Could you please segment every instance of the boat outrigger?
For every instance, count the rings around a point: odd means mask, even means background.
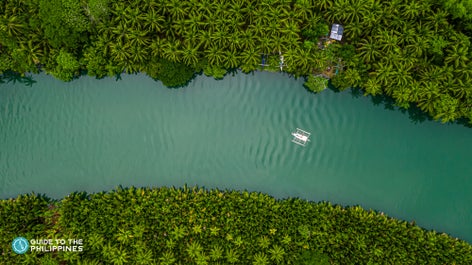
[[[297,128],[295,132],[292,132],[292,136],[294,136],[293,140],[291,141],[304,147],[309,140],[310,142],[309,137],[311,134],[311,133],[305,131],[298,128]]]

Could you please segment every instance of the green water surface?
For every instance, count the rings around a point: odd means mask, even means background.
[[[97,80],[86,76],[66,84],[45,75],[33,76],[38,82],[31,87],[10,83],[0,85],[0,198],[7,198],[34,191],[57,199],[78,189],[93,192],[112,189],[118,185],[153,186],[192,185],[266,192],[278,198],[297,197],[318,201],[325,200],[344,205],[357,205],[382,211],[388,215],[416,223],[428,229],[435,229],[472,242],[472,129],[457,125],[445,125],[429,121],[414,124],[405,113],[385,109],[383,105],[375,105],[366,97],[355,98],[348,92],[337,93],[327,90],[317,95],[308,92],[302,86],[303,82],[278,73],[257,73],[253,75],[237,74],[218,81],[200,75],[185,88],[168,89],[144,75],[127,75],[117,82],[113,79]],[[298,127],[311,132],[311,141],[305,148],[292,143],[290,133]]]

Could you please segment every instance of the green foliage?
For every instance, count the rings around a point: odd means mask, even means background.
[[[451,15],[452,17],[457,19],[472,20],[472,1],[470,0],[440,0],[440,1],[445,8]]]
[[[328,256],[318,251],[314,250],[313,251],[303,250],[300,255],[297,261],[298,263],[296,264],[305,265],[328,265],[330,264]]]
[[[92,23],[97,23],[104,22],[108,17],[110,13],[109,8],[110,0],[88,0],[88,2],[85,7],[85,12],[89,19]]]
[[[63,80],[69,80],[84,72],[96,77],[117,76],[124,72],[129,73],[143,72],[171,87],[186,85],[195,73],[202,73],[221,80],[228,70],[239,69],[246,73],[261,69],[261,53],[268,56],[264,70],[279,71],[279,51],[285,57],[283,71],[296,77],[323,74],[331,78],[331,84],[342,90],[352,87],[364,89],[365,95],[386,95],[392,97],[397,105],[405,108],[417,106],[434,118],[444,122],[467,119],[472,123],[471,115],[472,96],[469,87],[472,82],[472,51],[470,40],[472,36],[472,0],[410,0],[382,1],[378,0],[258,1],[243,0],[232,3],[221,1],[210,4],[206,1],[183,1],[165,0],[161,1],[75,0],[5,0],[0,7],[0,73],[10,70],[22,74],[42,69]],[[345,28],[342,41],[326,43],[325,37],[333,23],[341,23]],[[316,86],[310,77],[306,85],[312,91],[320,91],[323,86]],[[340,70],[335,76],[332,69]]]
[[[39,17],[41,20],[41,25],[44,31],[45,36],[52,47],[59,48],[63,47],[77,49],[80,47],[81,42],[85,42],[87,38],[87,31],[89,27],[89,21],[83,12],[83,10],[80,1],[72,0],[39,0]]]
[[[56,203],[43,196],[23,195],[17,198],[0,201],[0,245],[9,246],[13,238],[20,236],[28,238],[75,238],[84,240],[84,251],[80,253],[39,254],[28,253],[20,257],[7,246],[0,256],[0,264],[152,264],[348,264],[472,264],[472,245],[444,234],[424,230],[419,227],[357,206],[353,207],[334,206],[326,202],[317,203],[296,199],[277,200],[265,194],[233,191],[207,190],[196,187],[185,188],[131,188],[93,194],[72,193]],[[201,225],[201,231],[194,233],[195,224]]]
[[[159,59],[156,64],[155,73],[149,72],[148,73],[150,76],[161,81],[165,86],[170,87],[179,87],[187,85],[194,77],[194,69],[184,64],[170,61],[166,59]]]
[[[307,80],[304,84],[305,87],[310,90],[317,93],[322,91],[326,89],[328,86],[328,81],[326,78],[319,76],[308,75]]]
[[[223,79],[227,72],[226,70],[220,67],[214,66],[207,66],[203,71],[206,76],[211,76],[215,78],[216,80]]]
[[[74,55],[64,50],[60,50],[60,51],[56,58],[57,65],[55,69],[52,71],[52,75],[61,80],[66,81],[71,81],[74,77],[78,76],[80,68],[80,65],[78,61],[74,56]]]

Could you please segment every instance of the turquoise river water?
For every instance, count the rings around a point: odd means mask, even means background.
[[[88,77],[65,83],[42,74],[33,77],[38,82],[31,87],[9,83],[0,85],[0,198],[7,198],[30,192],[43,193],[56,199],[76,190],[91,192],[113,189],[117,186],[173,186],[192,185],[266,192],[278,198],[297,197],[316,201],[325,200],[344,205],[356,205],[385,212],[390,216],[414,222],[428,229],[434,229],[472,242],[472,128],[433,122],[413,123],[405,113],[385,109],[383,105],[375,105],[366,97],[355,98],[348,92],[337,93],[327,90],[319,94],[310,93],[302,87],[303,80],[296,80],[283,74],[262,72],[253,75],[237,74],[218,81],[200,75],[185,88],[168,89],[144,75],[125,75],[119,82],[109,78],[98,80]],[[298,127],[311,132],[311,141],[303,148],[291,142],[291,132]]]

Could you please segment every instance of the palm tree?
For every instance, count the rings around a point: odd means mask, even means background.
[[[345,21],[349,24],[355,22],[360,23],[367,12],[366,8],[367,6],[364,0],[351,0],[350,3],[346,1],[345,8],[345,10],[341,10],[346,13],[343,19],[343,21]]]
[[[203,30],[198,32],[197,37],[199,44],[198,43],[199,48],[200,46],[204,48],[205,49],[207,49],[212,45],[213,35],[211,31]]]
[[[222,258],[223,256],[223,251],[222,247],[218,245],[214,245],[210,252],[210,259],[214,261],[216,261]]]
[[[263,53],[267,54],[273,52],[273,50],[271,46],[271,39],[268,35],[264,35],[263,37],[259,39],[259,44],[258,46],[262,52]]]
[[[225,62],[225,54],[219,47],[215,45],[211,45],[205,52],[206,54],[206,58],[207,58],[210,65],[221,66],[223,62],[224,60]]]
[[[180,49],[181,44],[179,40],[175,40],[173,41],[169,41],[163,44],[163,48],[162,53],[163,57],[168,60],[174,62],[179,62],[181,59],[181,55],[182,51]]]
[[[434,114],[434,111],[436,106],[440,100],[440,95],[438,83],[429,81],[425,81],[427,82],[424,82],[419,91],[419,99],[417,104],[420,109],[430,114]]]
[[[130,49],[131,51],[131,60],[132,64],[139,65],[144,65],[144,62],[147,60],[148,56],[148,50],[147,46],[136,45],[132,45]]]
[[[174,264],[177,260],[174,255],[169,249],[168,251],[164,252],[162,256],[159,258],[160,264],[165,265],[170,265]]]
[[[166,6],[168,10],[168,12],[171,16],[174,21],[179,21],[183,19],[188,12],[188,10],[185,5],[186,5],[186,2],[178,0],[169,0],[166,2]]]
[[[267,265],[269,264],[269,260],[266,255],[265,253],[261,252],[254,254],[254,259],[252,264],[255,265]]]
[[[187,245],[187,249],[186,250],[189,256],[193,259],[200,255],[203,250],[203,247],[196,241],[194,241]]]
[[[115,33],[115,37],[118,41],[125,42],[128,38],[129,37],[128,35],[130,31],[128,26],[125,22],[121,21],[115,26],[111,26],[111,31],[114,35]]]
[[[187,24],[185,20],[181,19],[182,20],[177,20],[173,22],[171,26],[174,32],[181,36],[185,34],[185,32],[187,32],[190,30],[187,28]]]
[[[346,81],[346,85],[351,88],[360,87],[362,80],[361,76],[358,70],[353,68],[349,68],[343,72],[344,77]]]
[[[382,93],[382,87],[380,83],[378,81],[376,77],[371,77],[363,84],[363,88],[364,88],[366,93],[365,94],[373,95],[374,96],[378,95]]]
[[[330,10],[334,1],[330,0],[318,0],[313,2],[314,7],[322,11]]]
[[[377,41],[375,41],[370,37],[364,39],[360,41],[360,46],[359,49],[358,47],[359,55],[366,63],[370,63],[376,61],[381,55],[377,45]]]
[[[283,261],[285,253],[286,254],[283,248],[278,246],[279,245],[274,245],[269,251],[270,255],[270,259],[274,261],[277,264],[281,264]]]
[[[409,1],[411,2],[406,2],[403,4],[401,6],[402,11],[401,12],[402,16],[408,19],[412,20],[418,17],[420,13],[421,9],[421,4],[417,1]]]
[[[113,254],[110,259],[110,261],[114,264],[120,265],[127,264],[128,262],[128,254],[125,250],[120,247],[121,248],[117,248],[113,249]]]
[[[434,28],[435,31],[437,32],[439,28],[443,27],[448,24],[448,19],[447,21],[448,14],[447,12],[442,10],[439,10],[431,16],[428,16],[427,19],[427,25],[429,25]]]
[[[410,74],[411,67],[409,67],[404,64],[400,64],[395,68],[394,68],[390,76],[390,86],[385,86],[385,91],[390,95],[393,93],[390,89],[394,83],[395,86],[403,87],[407,87],[413,82],[413,78]]]
[[[228,262],[232,264],[238,262],[239,260],[239,253],[237,251],[230,248],[226,250],[225,257]]]
[[[26,41],[20,42],[20,50],[25,51],[27,55],[27,60],[28,64],[33,65],[38,65],[40,62],[40,57],[41,59],[44,55],[43,49],[39,43],[34,43],[32,40],[36,38],[32,38],[28,41]]]
[[[199,58],[198,53],[198,47],[196,47],[189,45],[185,45],[182,52],[182,61],[186,64],[190,66],[196,66],[198,62]]]
[[[283,27],[281,30],[281,32],[285,34],[287,38],[292,38],[298,40],[299,40],[300,36],[299,34],[300,32],[300,28],[297,24],[295,20],[291,18],[291,19],[284,21],[283,22]]]
[[[5,14],[4,16],[0,17],[0,32],[5,32],[9,37],[13,37],[17,39],[23,39],[25,35],[24,33],[27,27],[16,15],[8,16]]]
[[[154,263],[153,262],[153,254],[151,250],[150,249],[144,250],[146,249],[138,249],[136,252],[136,264],[145,265]]]
[[[299,14],[301,19],[306,20],[307,20],[313,16],[313,11],[312,13],[313,8],[312,3],[310,0],[297,0],[294,4],[294,8],[296,13]]]
[[[379,62],[374,65],[375,72],[372,73],[372,74],[378,81],[383,86],[387,86],[389,82],[391,73],[393,68],[392,65],[383,63],[384,62]]]
[[[420,57],[424,55],[426,50],[430,47],[429,46],[428,40],[421,36],[415,36],[410,44],[406,45],[406,50],[408,54],[413,57]]]
[[[223,62],[223,66],[228,69],[236,68],[240,64],[238,59],[239,59],[237,55],[234,52],[227,50],[225,52],[225,61]]]
[[[156,57],[162,56],[162,52],[164,45],[165,41],[166,43],[165,39],[157,38],[156,38],[152,40],[150,46],[149,46],[151,54],[151,56]]]
[[[194,12],[192,12],[189,17],[185,20],[186,28],[190,31],[194,32],[198,32],[203,23],[201,22],[202,16],[201,14]]]
[[[404,46],[409,44],[415,41],[416,37],[416,33],[412,25],[408,24],[404,24],[404,26],[401,30],[401,34],[399,34],[399,44],[401,44]]]
[[[156,9],[151,9],[146,12],[144,25],[150,32],[154,33],[158,33],[161,31],[163,23],[165,22],[165,20],[162,15],[158,14],[155,10]]]
[[[467,66],[467,62],[469,61],[468,54],[468,47],[457,43],[452,45],[447,49],[447,54],[444,60],[445,61],[447,65],[453,65],[457,68],[461,67],[464,68]]]
[[[346,34],[345,34],[348,38],[350,40],[355,42],[362,34],[364,30],[364,29],[361,23],[360,23],[356,21],[350,23],[345,26],[345,30]]]
[[[212,13],[213,11],[214,6],[213,5],[213,1],[211,0],[198,0],[196,4],[197,11],[198,13],[203,15],[204,16]]]
[[[151,43],[151,41],[149,37],[148,32],[141,30],[132,29],[127,36],[128,36],[128,40],[130,44],[130,45],[134,45],[147,46]]]
[[[380,43],[380,49],[388,53],[394,51],[399,50],[398,42],[398,38],[393,31],[393,30],[389,32],[385,30],[382,30],[377,38],[378,38],[378,42]]]
[[[243,30],[239,36],[239,39],[240,49],[244,50],[254,48],[256,44],[255,43],[254,36],[254,32],[253,32],[249,30],[245,30],[244,32]]]
[[[330,21],[337,21],[346,22],[347,20],[348,13],[350,13],[353,11],[350,7],[350,3],[346,0],[342,0],[338,1],[334,1],[334,3],[332,7],[326,11],[326,18]]]
[[[438,120],[440,119],[442,123],[446,123],[452,121],[453,121],[460,117],[459,106],[459,99],[455,98],[454,98],[448,94],[441,94],[439,103],[436,107],[436,114],[434,115],[434,119]]]
[[[246,66],[245,68],[248,70],[250,69],[255,70],[260,63],[260,53],[256,50],[254,48],[250,48],[243,51],[240,55],[240,60],[242,64]],[[250,71],[246,71],[244,72],[248,72]]]
[[[254,23],[257,24],[265,25],[270,21],[269,16],[270,16],[270,12],[269,7],[265,7],[260,5],[258,6],[257,6],[253,13],[255,18],[254,19]]]
[[[227,43],[228,45],[229,39],[228,32],[223,29],[217,29],[212,35],[212,39],[213,43],[214,43],[220,47],[226,47]]]
[[[123,63],[129,60],[131,56],[131,54],[128,46],[124,45],[120,42],[110,43],[110,56],[115,62],[119,63]]]
[[[246,9],[245,11],[244,5],[247,3],[239,2],[232,2],[228,11],[229,17],[231,17],[233,21],[240,22],[245,20],[245,16],[244,18],[245,13]]]

